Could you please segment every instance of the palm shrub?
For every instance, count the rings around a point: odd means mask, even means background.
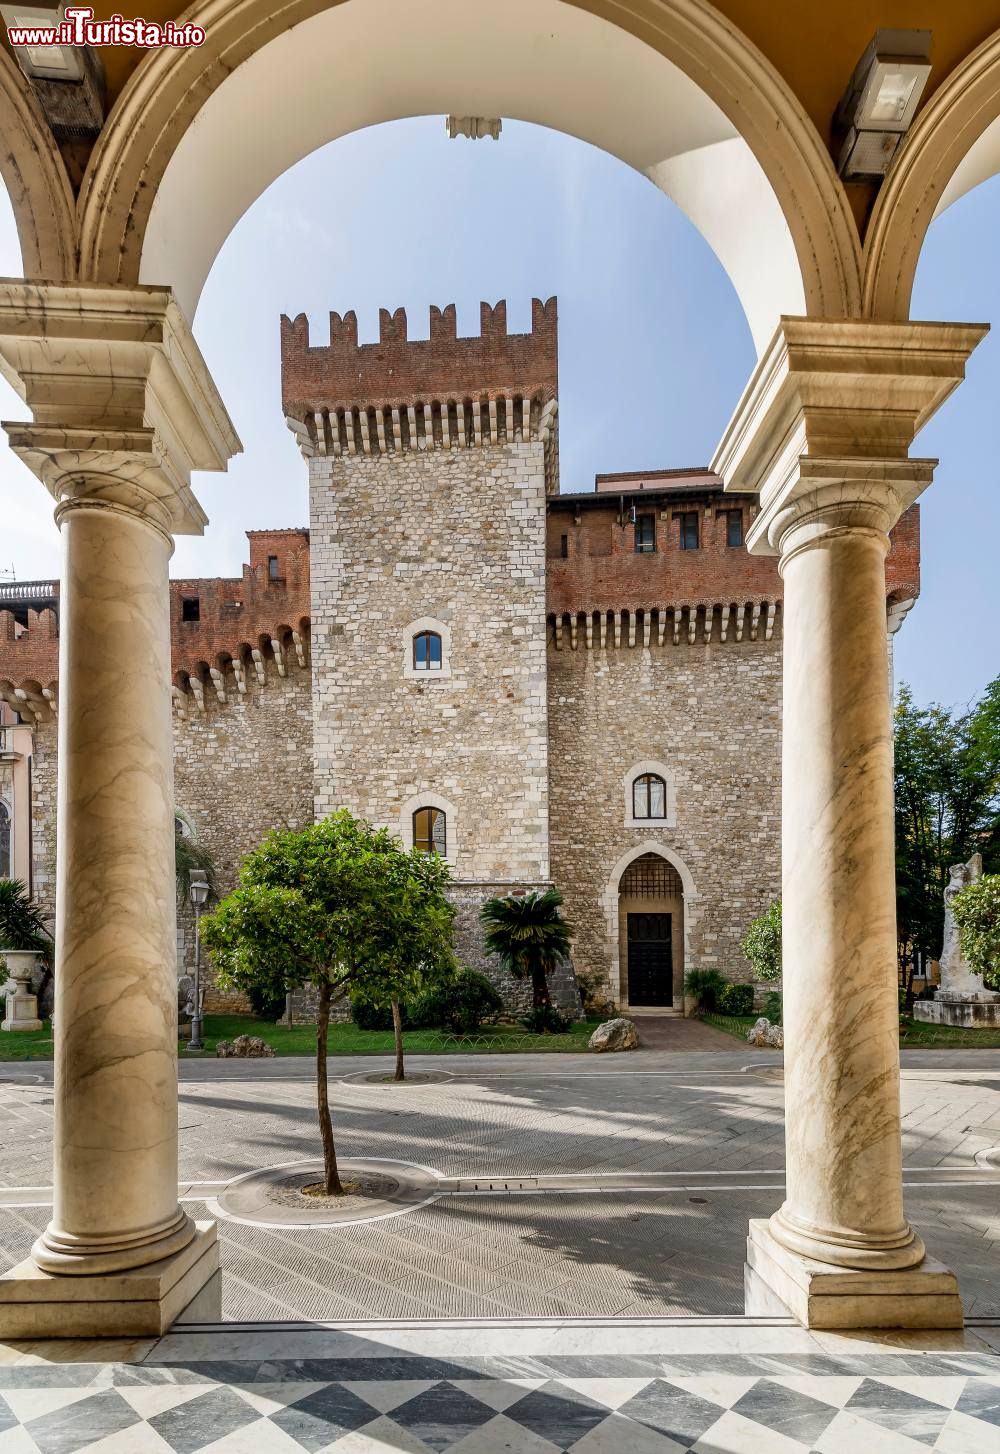
[[[765,982],[780,979],[782,971],[782,923],[781,900],[774,900],[766,911],[751,922],[741,942],[740,947],[750,963],[757,979]]]
[[[183,832],[180,820],[175,818],[175,878],[177,899],[179,906],[187,901],[190,883],[190,873],[192,869],[203,870],[206,874],[211,897],[216,897],[216,884],[214,860],[209,850],[195,838]]]
[[[31,899],[23,882],[15,879],[0,879],[0,953],[4,949],[16,951],[34,951],[47,959],[51,957],[52,943],[40,911]]]
[[[531,979],[533,1010],[537,1012],[552,1006],[547,980],[560,961],[569,955],[572,929],[561,914],[562,895],[553,887],[546,890],[495,897],[483,905],[480,918],[486,931],[485,946],[488,952],[495,955],[504,969],[518,979]]]
[[[685,992],[696,1000],[699,1008],[709,1012],[715,1012],[718,1008],[719,997],[729,983],[719,970],[711,968],[694,968],[686,972],[684,982]]]

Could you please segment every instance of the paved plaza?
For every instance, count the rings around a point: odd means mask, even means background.
[[[280,1214],[264,1226],[231,1219],[220,1205],[227,1183],[252,1171],[316,1156],[313,1067],[309,1060],[182,1063],[180,1101],[182,1198],[191,1215],[219,1217],[226,1320],[634,1318],[741,1314],[746,1223],[773,1211],[782,1199],[783,1134],[780,1056],[735,1048],[722,1051],[650,1051],[603,1059],[579,1055],[412,1058],[410,1070],[429,1079],[400,1086],[369,1079],[384,1072],[384,1061],[361,1057],[335,1063],[332,1096],[340,1156],[412,1164],[433,1173],[434,1195],[382,1219],[330,1226],[283,1225]],[[989,1153],[1000,1144],[1000,1053],[905,1054],[903,1095],[907,1206],[930,1250],[960,1276],[967,1318],[1000,1318],[1000,1166]],[[6,1267],[22,1259],[48,1218],[52,1095],[50,1066],[5,1066],[0,1084],[3,1125],[0,1249]]]
[[[181,1063],[181,1195],[189,1212],[220,1217],[225,1323],[179,1325],[165,1338],[0,1346],[0,1447],[8,1454],[612,1454],[847,1454],[862,1448],[877,1454],[995,1454],[1000,1445],[1000,1169],[991,1153],[1000,1143],[1000,1057],[993,1051],[905,1056],[903,1095],[908,1208],[933,1251],[960,1273],[969,1324],[962,1333],[844,1334],[809,1332],[783,1319],[742,1319],[742,1264],[748,1218],[769,1213],[782,1198],[782,1073],[779,1055],[734,1049],[644,1050],[628,1056],[413,1057],[413,1083],[386,1084],[380,1059],[338,1060],[331,1089],[343,1162],[409,1163],[431,1192],[379,1219],[321,1227],[233,1218],[234,1180],[316,1155],[313,1070],[308,1060]],[[0,1249],[8,1265],[23,1257],[50,1212],[51,1066],[7,1065],[0,1080],[3,1136]]]

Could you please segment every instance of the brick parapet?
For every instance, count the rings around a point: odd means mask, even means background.
[[[186,691],[191,678],[202,679],[214,670],[231,671],[233,660],[250,667],[254,650],[262,651],[273,661],[277,651],[305,655],[310,609],[309,534],[307,529],[247,532],[251,556],[240,577],[175,580],[170,581],[171,652],[174,683]],[[45,713],[45,692],[53,692],[58,678],[58,585],[49,591],[56,605],[39,610],[20,604],[16,610],[0,610],[0,694],[12,698],[16,689],[28,690],[29,701],[10,700],[12,706]],[[185,620],[185,601],[197,600],[197,619]],[[268,569],[272,556],[277,563],[275,576]]]
[[[492,401],[516,395],[547,401],[557,396],[557,299],[532,300],[532,331],[519,334],[507,332],[506,301],[480,305],[480,335],[459,338],[455,305],[430,309],[430,337],[426,340],[408,340],[406,310],[380,310],[380,337],[377,343],[359,344],[356,313],[330,313],[330,344],[311,347],[308,319],[305,314],[281,319],[282,398],[285,416],[303,421],[315,412],[429,404],[483,397]]]
[[[744,534],[757,510],[755,498],[725,495],[720,489],[623,492],[616,498],[612,492],[580,497],[559,496],[550,500],[547,524],[547,612],[552,616],[725,604],[781,602],[782,588],[777,559],[727,545],[727,512],[742,509]],[[886,567],[886,590],[888,599],[916,598],[920,585],[920,541],[919,506],[912,506],[893,529]],[[636,527],[630,519],[633,503],[637,513],[655,515],[656,549],[648,554],[636,551]],[[681,549],[679,513],[698,512],[699,548]]]

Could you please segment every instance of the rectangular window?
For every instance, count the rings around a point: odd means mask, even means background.
[[[273,555],[268,557],[268,579],[273,580],[280,579],[279,564],[279,558]]]
[[[697,550],[699,546],[699,515],[697,511],[686,511],[679,514],[680,528],[680,548],[686,550]]]
[[[727,548],[740,547],[744,544],[742,511],[737,510],[727,512]]]
[[[561,534],[560,551],[560,555],[562,559],[567,559],[569,554],[568,549],[568,534]]]
[[[635,552],[640,553],[654,553],[656,548],[655,514],[649,513],[637,515],[635,523]]]
[[[182,598],[182,608],[181,619],[185,622],[198,622],[200,619],[200,600],[198,596]]]

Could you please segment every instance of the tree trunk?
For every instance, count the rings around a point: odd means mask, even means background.
[[[532,966],[533,1009],[538,1010],[548,1008],[551,1003],[546,974],[543,966]]]
[[[397,999],[393,999],[391,1003],[395,1048],[395,1067],[394,1080],[398,1082],[405,1079],[404,1057],[402,1031],[402,1022],[400,1004]]]
[[[316,1059],[318,1116],[323,1148],[325,1188],[327,1195],[343,1195],[343,1190],[338,1169],[328,1095],[327,1072],[327,1042],[331,997],[330,986],[324,983],[319,986],[319,999],[317,1017],[317,1046]]]

